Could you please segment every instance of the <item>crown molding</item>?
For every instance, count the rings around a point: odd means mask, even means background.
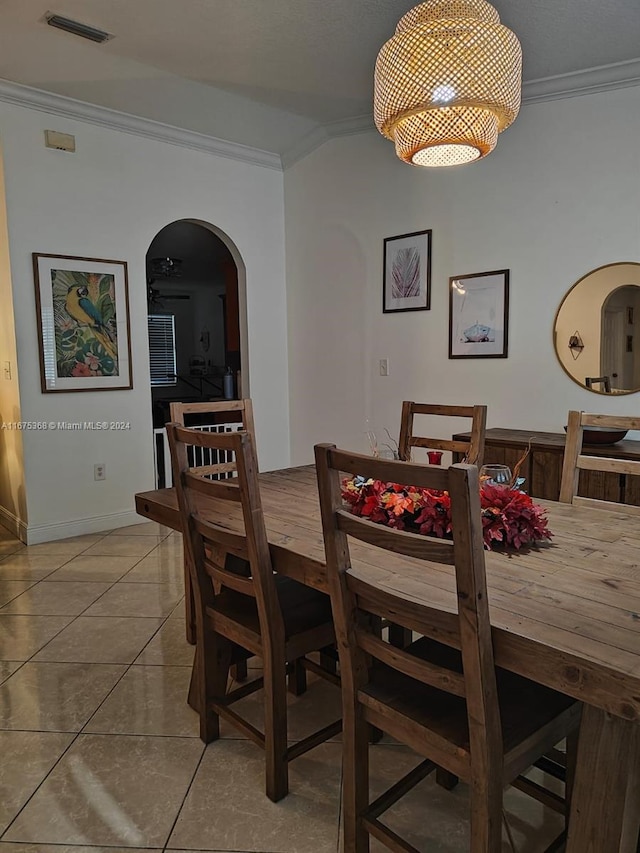
[[[576,97],[606,91],[640,85],[640,59],[586,69],[581,71],[529,81],[523,84],[522,104],[527,104]],[[374,129],[373,116],[369,114],[318,126],[290,148],[282,156],[283,169],[287,169],[332,138],[366,132]]]
[[[523,103],[533,103],[574,97],[616,89],[640,85],[640,59],[628,61],[586,69],[576,72],[553,76],[530,81],[523,84]]]
[[[0,100],[67,118],[86,122],[143,137],[280,171],[289,168],[331,139],[362,133],[374,130],[372,114],[367,114],[318,125],[287,149],[282,155],[214,137],[101,106],[95,105],[35,88],[0,79]],[[523,104],[557,100],[640,85],[640,59],[627,61],[529,81],[523,84]]]
[[[283,153],[282,158],[283,169],[287,169],[329,140],[333,138],[358,134],[370,131],[375,129],[372,113],[353,117],[327,123],[323,125],[319,125]]]
[[[201,133],[184,129],[102,106],[94,105],[68,97],[0,79],[0,101],[25,107],[67,118],[82,121],[142,137],[260,166],[282,171],[282,162],[279,154],[224,140]]]
[[[281,159],[284,171],[296,163],[303,159],[326,142],[331,138],[324,125],[318,125],[307,133],[284,152]]]

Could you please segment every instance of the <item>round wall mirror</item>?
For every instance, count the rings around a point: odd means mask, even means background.
[[[611,264],[591,271],[575,283],[563,299],[555,318],[554,341],[557,356],[563,369],[577,384],[594,392],[611,395],[635,393],[640,390],[640,263],[629,262]]]

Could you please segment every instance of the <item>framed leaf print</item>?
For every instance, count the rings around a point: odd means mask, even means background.
[[[430,310],[431,282],[431,246],[432,230],[426,230],[384,239],[383,313]]]
[[[42,393],[126,389],[132,388],[127,267],[127,262],[69,256],[33,253]]]

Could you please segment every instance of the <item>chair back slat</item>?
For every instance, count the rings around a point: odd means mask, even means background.
[[[352,572],[349,536],[356,528],[346,523],[341,494],[340,473],[346,456],[352,460],[348,468],[366,478],[380,471],[380,460],[344,453],[329,445],[316,445],[315,452],[328,577],[339,649],[344,693],[349,704],[354,703],[370,677],[372,655],[398,671],[443,690],[457,696],[465,694],[471,750],[478,767],[487,768],[503,752],[486,583],[478,470],[476,466],[461,464],[446,469],[385,460],[386,481],[448,491],[451,501],[453,542],[452,547],[457,604],[456,630],[451,630],[451,612],[443,613],[434,620],[434,631],[442,642],[460,649],[463,675],[453,670],[441,671],[444,667],[423,667],[391,648],[384,649],[375,629],[377,620],[362,606],[371,599],[374,617],[384,613],[395,623],[412,630],[422,623],[428,623],[435,609],[409,598],[400,591],[383,588]],[[385,534],[369,544],[394,552],[407,553],[406,536],[425,541],[428,537],[386,527]],[[410,555],[424,559],[435,559],[427,547],[416,545]],[[417,483],[405,476],[410,469],[415,472]],[[358,552],[358,560],[367,557]],[[380,556],[371,559],[380,564]]]
[[[185,481],[191,489],[212,498],[218,498],[222,500],[227,500],[235,502],[241,502],[241,496],[239,487],[237,482],[221,481],[210,480],[203,476],[200,469],[198,467],[197,472],[189,471],[185,474]]]
[[[235,462],[227,462],[208,464],[201,464],[196,460],[194,458],[194,464],[200,474],[210,479],[216,478],[217,475],[228,474],[229,476],[238,469]],[[203,448],[193,448],[197,450],[203,450]],[[204,459],[200,460],[204,463]],[[225,451],[227,454],[229,451]]]
[[[215,402],[200,402],[192,403],[174,402],[170,404],[170,411],[172,422],[181,423],[184,425],[184,416],[187,415],[235,412],[246,413],[247,407],[247,399]]]
[[[420,537],[400,530],[395,530],[354,515],[345,510],[339,510],[336,514],[336,524],[338,529],[355,538],[373,545],[408,556],[453,565],[454,561],[453,542],[441,541],[424,536]]]
[[[192,522],[195,531],[203,538],[207,552],[213,552],[233,555],[248,561],[248,549],[246,536],[242,533],[236,533],[210,521],[205,521],[194,515]]]
[[[465,461],[471,464],[482,465],[485,441],[487,407],[483,405],[463,406],[416,403],[412,401],[404,401],[402,405],[401,424],[398,446],[400,460],[410,461],[412,448],[427,448],[465,454]],[[444,416],[452,418],[470,418],[472,423],[469,441],[458,441],[414,435],[414,415]]]
[[[401,602],[403,626],[411,631],[435,640],[456,649],[460,649],[460,638],[458,614],[449,612],[425,604],[405,600]],[[390,597],[387,591],[375,588],[363,581],[364,588],[357,578],[349,577],[349,589],[354,597],[357,608],[389,622],[394,622],[398,614],[398,603],[395,597]]]
[[[640,430],[640,417],[596,414],[583,413],[581,420],[583,426],[597,426],[609,429]]]
[[[251,434],[243,430],[226,434],[193,430],[174,424],[167,424],[167,431],[171,452],[174,478],[188,559],[191,571],[197,613],[204,619],[208,608],[214,607],[217,585],[212,582],[212,576],[224,586],[252,595],[256,599],[262,645],[267,655],[275,644],[284,645],[284,626],[276,589],[260,496],[256,455]],[[210,480],[200,475],[190,467],[188,448],[191,442],[210,450],[231,450],[237,466],[237,476],[233,483]],[[234,529],[228,529],[201,517],[200,510],[210,500],[229,504],[229,517]],[[248,558],[249,578],[237,574],[232,585],[228,583],[227,569],[219,563],[219,556],[226,553]],[[218,517],[227,519],[222,511]]]
[[[615,459],[607,457],[598,457],[579,455],[577,463],[577,467],[584,470],[619,473],[633,475],[640,475],[640,461]]]
[[[640,418],[633,416],[606,415],[594,414],[573,410],[568,413],[568,421],[560,490],[560,501],[573,504],[609,510],[623,507],[626,511],[635,512],[635,507],[621,502],[578,496],[580,470],[591,471],[624,476],[640,476],[640,462],[603,454],[596,456],[583,453],[583,444],[588,434],[584,427],[596,427],[613,430],[633,430],[640,429]]]
[[[448,475],[445,469],[407,462],[399,464],[397,460],[393,461],[330,448],[327,451],[329,455],[331,468],[347,473],[374,479],[384,482],[397,482],[403,485],[411,485],[416,487],[444,491],[448,485]],[[401,480],[393,479],[402,476]]]
[[[244,577],[207,561],[206,565],[209,575],[223,586],[233,590],[252,597],[256,597],[255,587],[252,579]]]
[[[450,669],[420,659],[380,639],[369,632],[356,628],[355,636],[359,647],[365,652],[380,661],[410,677],[423,683],[460,697],[465,697],[465,685],[463,675]]]
[[[176,436],[180,441],[189,442],[189,446],[211,450],[230,452],[234,452],[235,445],[233,437],[235,433],[217,433],[203,430],[193,427],[184,427],[176,426]],[[217,436],[215,448],[209,438],[212,434]]]

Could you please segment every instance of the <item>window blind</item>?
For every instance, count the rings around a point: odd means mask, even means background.
[[[148,316],[148,327],[149,341],[151,386],[163,385],[173,385],[177,384],[176,371],[175,326],[175,315],[166,315],[154,314]]]

